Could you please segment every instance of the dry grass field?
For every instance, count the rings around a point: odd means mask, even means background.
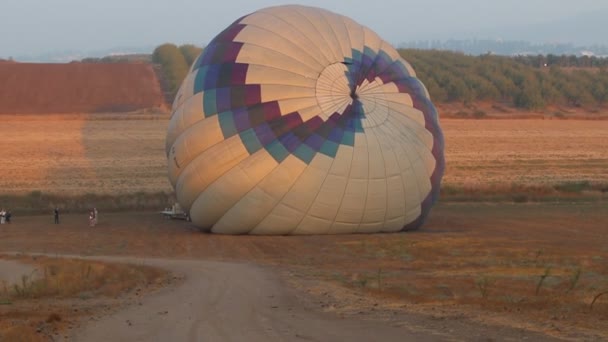
[[[90,193],[107,194],[120,194],[142,192],[170,192],[171,188],[166,176],[164,142],[168,118],[166,114],[138,114],[128,115],[106,114],[84,114],[80,115],[46,115],[42,116],[14,115],[1,115],[0,119],[4,128],[0,138],[3,166],[0,170],[0,194],[26,194],[33,191],[63,195],[74,195]],[[447,187],[504,188],[513,185],[533,186],[585,181],[608,185],[608,121],[574,120],[470,120],[444,119],[441,123],[445,134],[447,166],[443,184]]]
[[[0,169],[0,194],[21,194],[37,191],[66,195],[93,193],[104,194],[117,194],[143,192],[170,191],[170,185],[166,176],[164,142],[168,120],[166,114],[147,115],[143,114],[92,114],[72,115],[0,115],[3,131],[0,137],[3,165]]]
[[[12,285],[0,281],[0,341],[49,341],[60,332],[70,329],[74,323],[80,319],[86,319],[102,311],[107,311],[124,304],[134,297],[141,296],[169,283],[171,276],[163,270],[141,265],[133,265],[40,256],[11,255],[3,258],[33,265],[35,271],[30,274],[22,275],[20,280]]]
[[[455,186],[489,186],[498,184],[549,185],[569,182],[585,181],[608,184],[608,121],[574,120],[543,120],[531,119],[509,120],[465,120],[449,119],[440,121],[445,134],[446,148],[446,169],[444,184]]]

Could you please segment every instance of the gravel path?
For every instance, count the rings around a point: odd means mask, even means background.
[[[412,341],[438,340],[431,334],[422,334],[409,331],[405,328],[385,325],[380,322],[351,319],[305,309],[298,302],[295,296],[286,289],[278,277],[264,268],[253,265],[204,261],[124,258],[107,256],[104,261],[131,262],[160,267],[186,277],[184,283],[175,288],[167,288],[144,298],[139,305],[130,306],[114,314],[89,323],[78,329],[70,339],[76,341],[271,341]]]

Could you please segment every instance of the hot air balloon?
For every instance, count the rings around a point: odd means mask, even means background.
[[[204,230],[224,234],[325,234],[395,232],[419,228],[437,199],[444,166],[444,144],[437,113],[423,84],[417,79],[414,71],[395,49],[371,30],[347,17],[322,9],[296,5],[265,8],[241,17],[214,38],[195,61],[176,96],[166,139],[169,178],[181,206],[189,211],[193,224]]]

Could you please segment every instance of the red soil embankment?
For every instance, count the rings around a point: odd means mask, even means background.
[[[0,114],[76,113],[105,112],[122,112],[148,108],[159,108],[165,105],[160,85],[152,65],[141,63],[114,63],[110,64],[73,62],[66,64],[10,63],[0,63]]]

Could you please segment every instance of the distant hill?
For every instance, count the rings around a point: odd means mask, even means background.
[[[499,55],[535,55],[539,54],[572,55],[580,56],[585,55],[608,56],[608,35],[606,34],[608,10],[573,15],[559,20],[547,21],[531,25],[493,27],[480,30],[461,32],[455,32],[451,35],[458,38],[443,40],[414,40],[404,42],[398,45],[403,48],[449,50],[463,52],[467,54],[478,55],[490,52]]]
[[[608,45],[608,40],[606,18],[608,18],[608,9],[602,11],[588,12],[574,15],[559,20],[549,21],[533,25],[498,29],[494,34],[498,34],[505,39],[521,39],[525,37],[525,40],[537,43],[569,43],[578,46]]]
[[[153,65],[146,63],[83,63],[75,62],[66,64],[10,63],[0,63],[0,96],[0,114],[75,113],[104,112],[122,112],[148,108],[161,108],[165,106],[164,98]]]

